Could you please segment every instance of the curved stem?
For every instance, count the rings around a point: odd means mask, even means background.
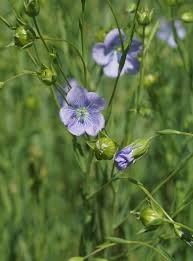
[[[45,48],[49,54],[49,49],[42,35],[37,22],[36,18],[33,16],[33,20],[35,27],[42,42],[45,47]]]
[[[29,71],[25,71],[23,72],[13,76],[8,79],[4,81],[4,85],[5,84],[10,81],[15,80],[15,79],[25,75],[34,75],[35,77],[36,73],[37,72]]]

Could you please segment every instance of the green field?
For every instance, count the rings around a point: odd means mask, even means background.
[[[40,11],[35,19],[25,14],[23,0],[0,0],[0,112],[1,116],[0,127],[0,261],[66,261],[75,256],[84,257],[70,261],[92,260],[97,261],[152,261],[166,260],[189,261],[193,259],[193,139],[193,9],[192,0],[178,0],[176,5],[171,6],[164,0],[151,0],[131,1],[140,5],[130,13],[131,0],[40,0]],[[112,103],[103,113],[107,119],[111,107],[110,118],[104,132],[118,145],[119,150],[127,146],[137,139],[152,138],[149,149],[136,163],[131,165],[115,180],[110,180],[118,173],[113,168],[113,160],[97,160],[92,149],[86,144],[97,139],[86,135],[79,137],[71,135],[60,119],[55,87],[44,83],[39,73],[43,64],[51,68],[51,64],[57,75],[57,85],[66,85],[65,79],[75,78],[79,84],[105,98],[108,104],[117,80],[106,77],[100,67],[92,58],[92,49],[95,43],[103,41],[105,33],[118,26],[124,30],[126,36],[125,49],[132,33],[145,44],[139,58],[140,70],[136,75],[127,74],[120,77],[117,82],[116,90]],[[171,48],[168,44],[157,37],[161,17],[171,21],[179,20],[185,12],[192,12],[192,20],[188,23],[182,22],[186,35],[184,39],[180,39],[174,26],[171,29],[177,44],[176,48]],[[140,212],[148,205],[155,210],[161,211],[164,221],[156,226],[154,230],[142,233],[137,233],[145,228],[139,218]],[[15,33],[21,23],[31,27],[38,38],[25,48],[15,45]],[[139,25],[139,13],[144,7],[154,11],[152,20],[148,26]],[[156,131],[170,129],[180,132],[168,131],[160,134]],[[42,41],[34,21],[36,21],[44,41]],[[183,234],[177,235],[174,230],[174,225]]]

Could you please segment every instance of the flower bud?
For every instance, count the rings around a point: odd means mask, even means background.
[[[150,138],[148,139],[138,139],[136,140],[130,145],[132,149],[132,157],[136,160],[142,157],[148,150],[150,146],[150,142],[151,140]]]
[[[121,171],[125,170],[128,167],[134,163],[135,163],[135,161],[142,157],[148,150],[150,145],[150,142],[151,138],[149,139],[139,139],[135,141],[131,144],[116,153],[114,161],[116,168]]]
[[[188,12],[184,12],[181,16],[181,20],[186,23],[192,23],[193,21],[193,12],[191,11],[186,11]]]
[[[45,83],[45,84],[49,86],[55,83],[57,78],[57,75],[55,71],[52,67],[49,68],[45,66],[44,65],[42,69],[39,73],[38,71],[38,75],[41,81]]]
[[[152,21],[153,15],[153,10],[150,10],[146,8],[147,9],[143,9],[137,12],[137,20],[140,25],[145,26],[149,25]]]
[[[193,236],[187,229],[183,228],[178,225],[174,225],[174,230],[177,236],[182,240],[188,245],[192,247],[193,247]]]
[[[14,38],[15,45],[19,47],[27,47],[25,48],[32,46],[33,43],[36,38],[35,31],[34,33],[33,29],[28,26],[23,25],[18,27],[17,27],[15,31]]]
[[[108,160],[112,159],[115,153],[117,148],[116,144],[113,140],[108,137],[101,137],[96,141],[94,151],[95,151],[95,155],[98,160]]]
[[[32,17],[34,17],[38,15],[40,10],[39,0],[24,0],[24,6],[26,14]]]
[[[159,211],[149,207],[147,207],[143,209],[140,214],[140,219],[143,224],[147,230],[148,231],[154,230],[158,228],[159,226],[163,224],[163,213]]]

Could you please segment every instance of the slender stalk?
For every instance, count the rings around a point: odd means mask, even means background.
[[[140,93],[143,88],[143,84],[144,80],[143,82],[144,74],[144,67],[145,51],[145,45],[144,47],[145,41],[145,32],[146,26],[143,26],[142,42],[142,46],[143,46],[141,59],[140,76],[139,83],[137,88],[136,97],[136,112],[139,112],[139,107],[140,97]]]
[[[122,55],[119,66],[118,75],[115,81],[114,88],[113,86],[113,91],[110,98],[108,105],[109,110],[109,114],[107,116],[106,125],[106,127],[108,123],[112,112],[112,106],[113,100],[115,96],[116,90],[118,85],[119,79],[121,75],[122,69],[123,69],[126,58],[126,56],[130,48],[132,40],[134,35],[135,29],[135,25],[136,21],[137,13],[139,6],[141,0],[138,0],[137,5],[134,16],[132,24],[131,32],[128,45],[122,54]]]
[[[72,48],[74,49],[74,50],[77,54],[81,60],[83,67],[84,72],[84,76],[85,86],[87,86],[87,73],[88,69],[83,57],[80,52],[78,48],[72,43],[67,40],[58,38],[48,37],[44,37],[44,40],[47,41],[54,41],[63,42],[67,44]]]
[[[29,49],[27,49],[27,53],[30,58],[34,64],[34,65],[38,66],[38,63],[36,59],[31,53]]]
[[[10,24],[5,20],[7,19],[5,19],[1,16],[0,15],[0,20],[7,26],[10,28],[11,28]]]
[[[33,20],[35,27],[42,42],[44,46],[48,53],[49,53],[49,49],[42,35],[37,22],[36,18],[33,16]]]
[[[25,71],[23,72],[13,76],[8,79],[4,81],[4,85],[5,84],[10,81],[15,80],[15,79],[25,75],[33,75],[33,76],[37,75],[36,72],[30,71]]]

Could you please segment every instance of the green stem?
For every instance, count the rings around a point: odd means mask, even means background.
[[[109,112],[107,116],[106,125],[106,127],[108,123],[112,112],[112,106],[113,100],[115,96],[115,95],[119,80],[122,70],[123,69],[126,58],[126,56],[130,48],[133,37],[135,30],[135,25],[137,14],[137,13],[139,6],[141,0],[138,0],[137,5],[134,16],[132,24],[131,32],[128,45],[122,54],[122,55],[119,66],[118,75],[116,79],[110,99],[108,104]]]
[[[81,60],[83,67],[84,72],[84,76],[85,86],[87,86],[87,70],[88,70],[85,62],[83,57],[77,47],[72,43],[67,40],[58,38],[46,37],[44,37],[44,40],[47,41],[53,41],[64,42],[74,49],[77,54]]]
[[[55,93],[53,86],[50,86],[51,91],[54,98],[54,100],[58,108],[59,110],[60,108],[60,104],[59,106],[58,100]]]
[[[171,9],[171,13],[172,25],[172,29],[175,41],[177,45],[177,49],[183,64],[184,68],[184,69],[188,75],[189,78],[189,73],[187,68],[185,58],[181,47],[180,44],[178,36],[175,25],[175,23],[174,10],[172,6]]]
[[[36,72],[30,71],[26,71],[24,72],[23,72],[11,77],[8,79],[4,81],[4,85],[5,84],[10,81],[15,80],[15,79],[25,75],[30,75],[28,74],[36,76],[34,75],[37,75]]]
[[[146,27],[144,25],[143,27],[142,42],[143,47],[141,59],[140,76],[139,83],[137,88],[136,99],[136,112],[139,112],[139,107],[140,97],[140,93],[143,88],[143,84],[144,72],[144,67],[145,51],[145,45],[144,47],[145,41],[145,31]]]
[[[155,187],[151,193],[153,195],[162,187],[178,173],[179,173],[179,171],[183,169],[186,164],[193,156],[193,152],[191,152],[188,156],[184,158],[174,170],[168,175],[167,176],[162,182]],[[132,212],[136,212],[141,206],[145,201],[147,199],[145,199],[141,201],[138,205]]]
[[[121,44],[122,54],[124,51],[124,46],[123,39],[120,27],[115,13],[110,1],[108,0],[107,1],[107,2],[112,13],[115,20],[116,25],[119,33],[119,36]]]
[[[37,22],[36,18],[33,16],[33,20],[35,27],[42,42],[45,47],[45,48],[49,54],[49,49],[42,35]]]
[[[0,20],[7,26],[10,28],[11,28],[11,26],[6,20],[6,19],[1,16],[0,15]]]

